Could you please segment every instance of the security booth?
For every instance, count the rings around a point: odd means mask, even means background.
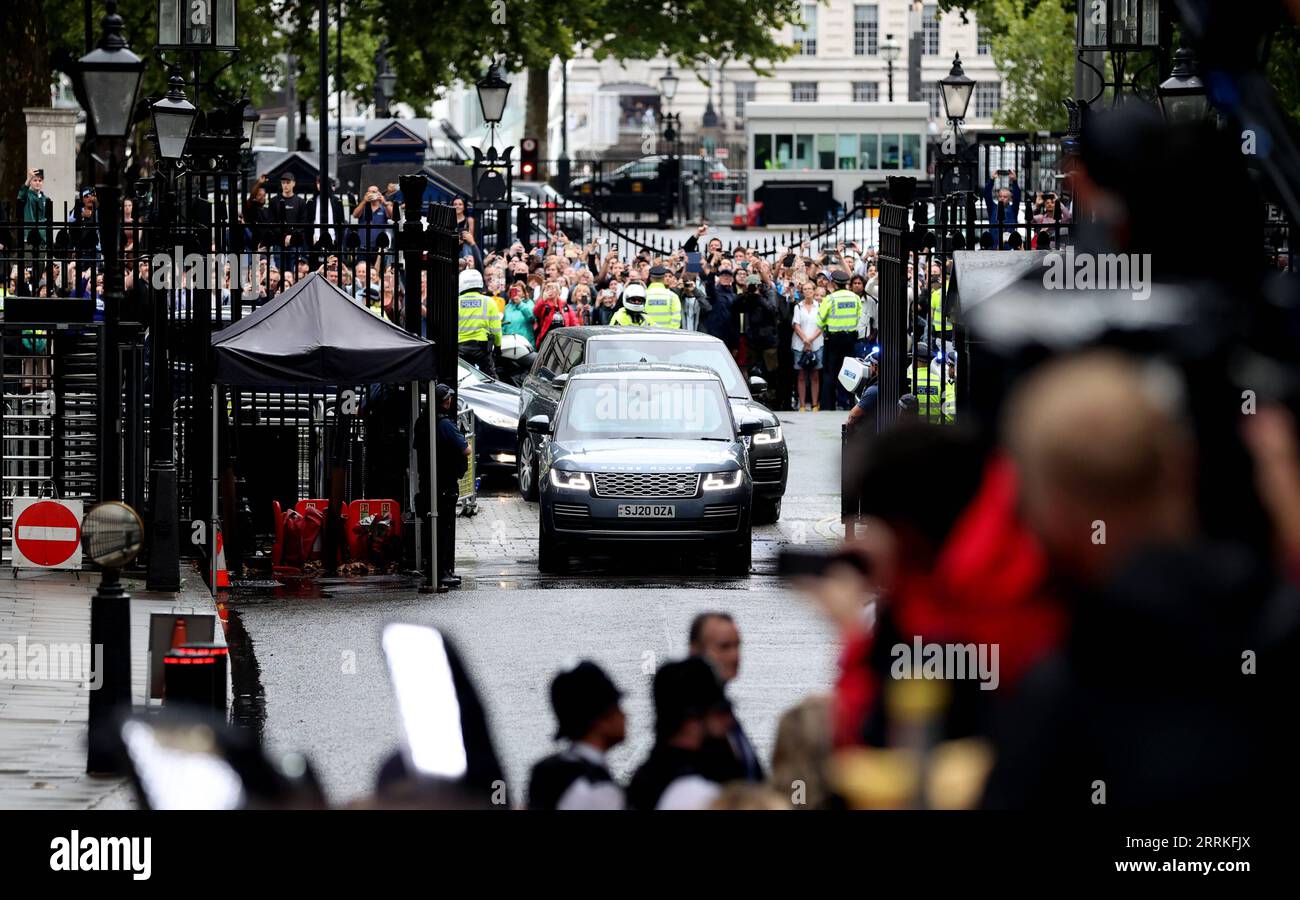
[[[348,559],[358,545],[356,528],[372,516],[389,515],[397,537],[403,518],[415,528],[416,565],[431,583],[436,561],[421,559],[419,533],[426,523],[411,517],[417,493],[430,487],[420,485],[415,424],[418,417],[422,384],[431,399],[437,370],[434,343],[407,332],[367,310],[319,273],[313,273],[246,317],[212,335],[213,369],[212,400],[212,517],[206,534],[213,586],[217,584],[220,495],[234,493],[234,478],[222,468],[223,447],[242,446],[257,454],[256,425],[232,415],[241,406],[239,394],[255,396],[254,408],[266,406],[268,392],[310,392],[323,408],[334,410],[334,426],[323,439],[306,445],[308,454],[320,455],[329,474],[319,496],[276,497],[274,526],[277,544],[308,530],[298,518],[316,521],[315,543],[292,561],[305,563],[313,549],[320,555],[324,572],[332,573],[339,559]],[[405,488],[400,497],[347,497],[351,456],[361,413],[378,388],[405,386],[404,446],[385,448],[405,464]],[[429,409],[429,473],[436,473],[436,415]],[[259,477],[256,455],[252,460],[233,459],[249,480]],[[307,464],[302,452],[305,442],[299,441],[299,466]]]
[[[924,181],[928,168],[929,106],[926,102],[867,103],[747,103],[745,107],[748,183],[753,192],[766,183],[829,182],[832,203],[851,208],[857,191],[865,184],[872,187],[883,186],[888,176],[908,176]],[[764,209],[766,223],[773,222]]]

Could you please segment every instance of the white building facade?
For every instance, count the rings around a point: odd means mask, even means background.
[[[960,53],[964,70],[977,84],[965,122],[965,128],[990,127],[1001,102],[1002,79],[994,64],[988,38],[972,13],[964,23],[960,13],[939,14],[937,3],[916,3],[912,0],[833,0],[803,3],[804,26],[787,29],[781,38],[796,47],[793,57],[768,66],[772,74],[765,78],[736,63],[698,73],[674,70],[680,81],[672,103],[660,100],[659,81],[667,69],[666,61],[597,62],[586,53],[568,62],[568,146],[570,157],[640,157],[641,136],[665,109],[681,116],[684,136],[699,133],[710,102],[720,125],[719,143],[744,141],[746,105],[750,103],[772,104],[803,103],[834,105],[889,102],[889,66],[881,50],[889,35],[901,50],[893,66],[893,102],[904,103],[909,99],[909,42],[920,43],[920,101],[928,103],[934,131],[941,130],[943,113],[937,82],[949,73],[955,53]],[[557,60],[551,71],[549,157],[560,156],[562,109],[562,68]],[[909,28],[919,20],[920,28],[914,36]]]

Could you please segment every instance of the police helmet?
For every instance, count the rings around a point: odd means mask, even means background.
[[[459,273],[458,286],[458,292],[463,293],[470,290],[482,290],[484,286],[482,275],[478,270],[471,267],[464,270]]]
[[[623,305],[630,312],[643,312],[645,308],[646,296],[646,290],[643,284],[637,283],[631,283],[624,289],[623,296]]]

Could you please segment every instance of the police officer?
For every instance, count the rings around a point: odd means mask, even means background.
[[[459,307],[458,340],[460,356],[492,377],[496,377],[492,348],[501,346],[501,312],[495,301],[482,292],[484,285],[481,273],[477,269],[467,268],[459,273]]]
[[[610,321],[610,326],[648,326],[653,324],[646,313],[646,288],[638,282],[628,284],[624,290],[622,300],[624,305],[615,312]]]
[[[941,422],[941,383],[944,377],[932,369],[930,363],[929,346],[924,343],[918,343],[915,347],[907,369],[909,393],[915,396],[917,404],[917,415],[921,420],[936,423]]]
[[[676,293],[665,285],[664,280],[670,270],[661,265],[655,265],[649,271],[650,283],[646,289],[645,314],[652,325],[681,329],[682,317],[681,298]]]
[[[824,389],[823,408],[848,408],[853,401],[838,383],[838,374],[844,358],[852,353],[856,342],[858,324],[862,306],[861,298],[847,287],[849,275],[846,271],[836,269],[831,276],[836,289],[823,299],[818,312],[818,324],[825,335],[824,350],[825,355],[824,370],[828,376],[823,381]]]
[[[429,493],[431,487],[436,491],[437,505],[438,557],[437,587],[440,592],[458,586],[462,579],[454,574],[455,554],[455,516],[460,480],[468,469],[470,450],[468,442],[457,426],[453,407],[454,399],[449,386],[437,383],[435,390],[435,402],[437,410],[437,481],[433,485],[429,476],[428,418],[423,411],[416,422],[417,463],[419,468],[420,490],[416,497],[416,513],[424,521],[430,512]],[[431,554],[433,527],[422,529],[422,551],[426,559]]]
[[[558,726],[555,738],[570,741],[566,749],[541,760],[532,768],[528,792],[528,804],[530,809],[562,809],[608,810],[625,808],[624,792],[613,779],[607,767],[606,753],[626,738],[626,720],[619,704],[621,694],[603,670],[593,662],[584,660],[572,668],[559,673],[551,682],[550,695]]]

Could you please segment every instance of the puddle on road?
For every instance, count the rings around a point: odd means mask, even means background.
[[[225,636],[229,651],[233,697],[231,709],[230,721],[235,726],[249,731],[256,736],[258,743],[262,741],[266,717],[265,695],[252,639],[244,627],[238,608],[228,604],[228,618]]]

